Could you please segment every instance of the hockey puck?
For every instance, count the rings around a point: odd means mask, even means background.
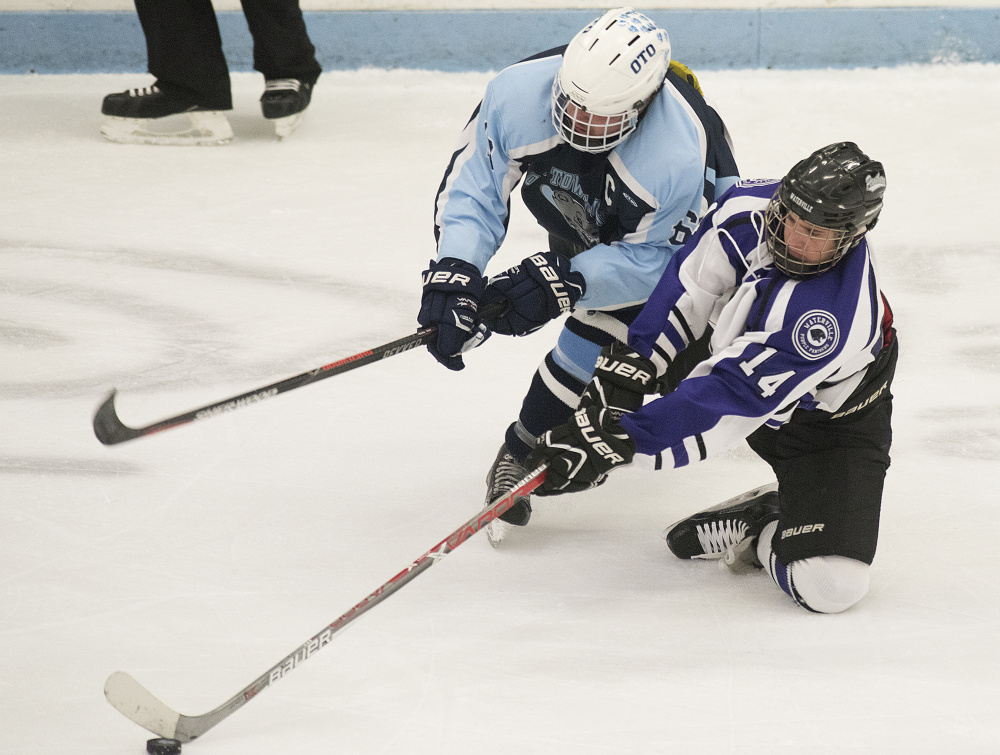
[[[180,755],[182,744],[179,740],[169,738],[154,738],[147,741],[146,749],[149,755]]]

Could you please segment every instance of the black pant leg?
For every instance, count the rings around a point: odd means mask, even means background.
[[[149,70],[162,90],[190,99],[194,103],[210,109],[227,110],[232,108],[229,73],[223,52],[220,32],[211,0],[135,0],[136,10],[146,38]]]
[[[315,56],[315,49],[309,38],[298,0],[240,0],[254,43],[254,68],[264,75],[265,79],[293,78],[314,85],[322,70]]]
[[[896,338],[872,367],[867,380],[845,404],[844,411],[831,415],[821,412],[796,411],[789,422],[779,429],[760,428],[746,439],[750,447],[773,468],[779,485],[780,511],[778,528],[772,540],[773,552],[784,563],[815,556],[841,555],[870,564],[876,552],[884,480],[890,464],[892,399],[891,388],[898,352]]]

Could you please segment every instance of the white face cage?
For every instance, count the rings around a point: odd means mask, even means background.
[[[575,148],[588,153],[599,153],[612,149],[623,141],[637,127],[641,109],[633,108],[621,113],[610,115],[600,115],[589,112],[570,98],[562,88],[561,76],[557,74],[553,83],[552,98],[552,121],[559,134]]]
[[[832,268],[864,234],[819,226],[802,219],[781,199],[779,191],[770,201],[765,212],[766,244],[773,257],[775,266],[789,277],[800,280],[818,275]]]

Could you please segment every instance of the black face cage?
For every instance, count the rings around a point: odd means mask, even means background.
[[[820,260],[808,262],[795,253],[797,247],[794,243],[791,248],[785,238],[786,218],[790,212],[796,212],[781,197],[782,192],[778,191],[771,199],[765,211],[765,237],[766,245],[773,258],[775,266],[789,278],[800,280],[818,275],[832,268],[864,235],[865,231],[858,232],[841,229],[830,229],[813,224],[809,224],[815,229],[811,235],[818,238],[822,232],[824,240],[832,240],[834,244],[833,248],[823,254]],[[832,233],[836,235],[831,237],[826,234]]]

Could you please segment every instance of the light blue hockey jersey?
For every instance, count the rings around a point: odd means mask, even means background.
[[[464,130],[441,183],[435,202],[435,233],[439,258],[457,258],[474,264],[482,273],[504,240],[509,219],[511,193],[521,183],[524,203],[547,232],[585,250],[572,258],[572,268],[584,275],[588,287],[576,308],[615,309],[645,302],[673,254],[687,239],[710,204],[739,179],[725,124],[692,84],[672,70],[633,134],[610,152],[593,155],[572,148],[558,134],[551,120],[551,90],[565,48],[556,49],[504,69],[489,83],[483,99]]]

